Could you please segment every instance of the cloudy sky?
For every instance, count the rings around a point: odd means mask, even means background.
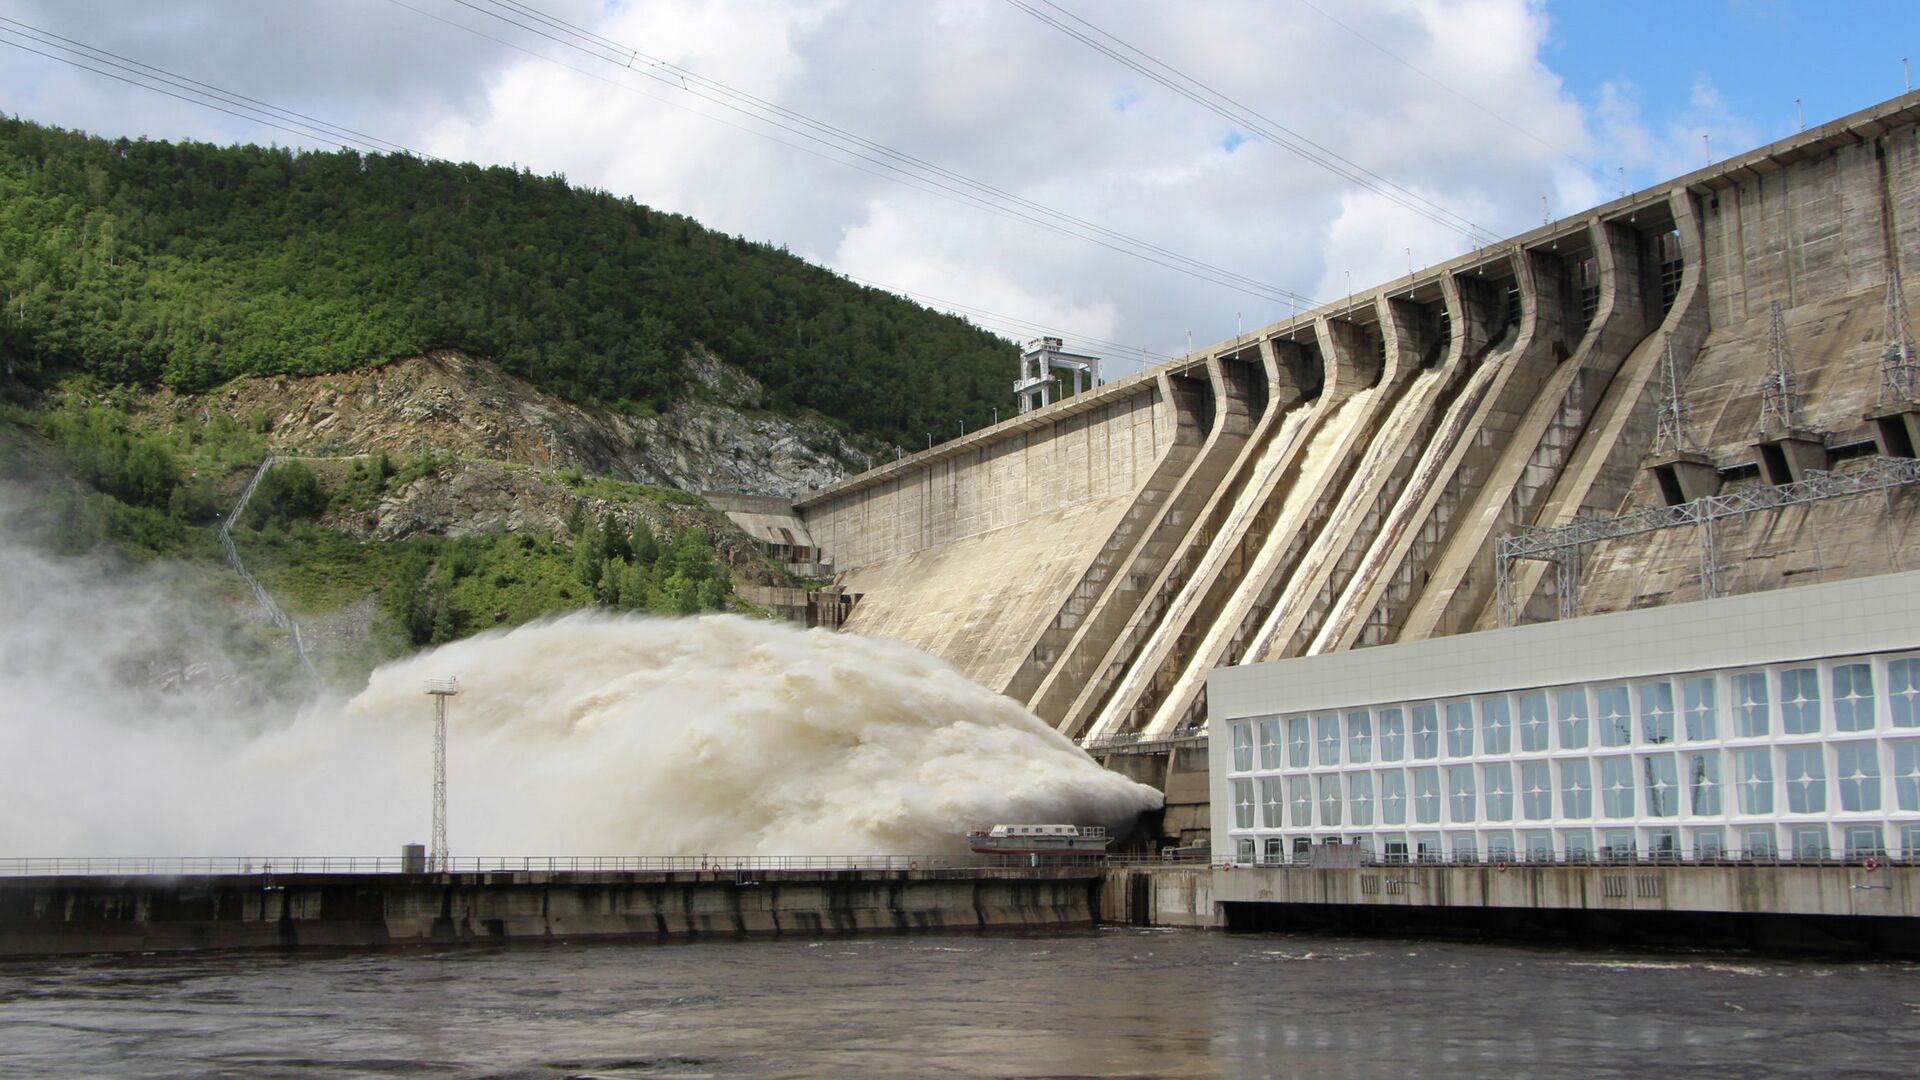
[[[1174,354],[1288,316],[1296,295],[1329,300],[1513,232],[1795,131],[1901,93],[1903,56],[1920,60],[1920,6],[1905,2],[1742,0],[1266,0],[1262,2],[1003,0],[0,0],[0,112],[101,134],[339,146],[316,122],[426,154],[554,172],[793,252],[1020,337],[1043,327],[1109,359],[1109,377],[1136,370],[1145,354]],[[144,89],[154,70],[305,115],[274,126]]]

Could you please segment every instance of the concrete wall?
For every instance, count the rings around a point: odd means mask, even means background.
[[[1012,692],[1072,736],[1163,736],[1193,729],[1208,712],[1204,677],[1214,666],[1412,641],[1488,627],[1498,620],[1491,553],[1503,532],[1625,511],[1660,498],[1643,472],[1662,399],[1662,362],[1670,343],[1712,465],[1737,472],[1752,451],[1769,303],[1785,304],[1809,419],[1836,448],[1863,438],[1878,366],[1881,304],[1890,264],[1915,275],[1920,246],[1920,94],[1911,94],[1365,291],[1346,302],[1257,329],[1176,362],[818,492],[797,503],[812,533],[862,600],[849,629],[895,635],[953,661],[984,685]],[[1900,497],[1877,517],[1861,505],[1785,512],[1730,536],[1745,590],[1805,580],[1809,561],[1825,579],[1920,565],[1919,500]],[[1584,560],[1583,610],[1610,610],[1687,598],[1685,529],[1594,547]],[[1263,367],[1271,405],[1206,410],[1199,441],[1182,441],[1172,382],[1213,385],[1213,402],[1237,407],[1219,376],[1227,362]],[[1525,620],[1556,613],[1555,577],[1532,561],[1516,567],[1514,597]]]
[[[636,939],[1075,925],[1097,918],[1101,880],[1097,869],[1045,868],[1031,871],[732,871],[713,873],[538,873],[221,875],[200,877],[53,877],[0,879],[0,956],[316,946],[353,947],[478,941]]]

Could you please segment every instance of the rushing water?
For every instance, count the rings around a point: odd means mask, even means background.
[[[1329,1077],[1446,1076],[1911,1076],[1920,1038],[1920,965],[1671,953],[1580,952],[1472,944],[1108,929],[1020,936],[942,935],[650,945],[551,945],[333,954],[173,956],[0,962],[0,1075],[174,1076],[178,1075],[669,1076]]]

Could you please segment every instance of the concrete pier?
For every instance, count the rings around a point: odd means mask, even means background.
[[[1097,866],[1001,869],[550,872],[247,874],[180,876],[49,876],[0,878],[0,956],[309,947],[353,947],[519,941],[642,940],[1086,925],[1096,921],[1103,873]]]
[[[1110,923],[1203,929],[1328,931],[1381,934],[1489,936],[1541,941],[1571,941],[1590,946],[1641,943],[1750,946],[1786,950],[1807,949],[1920,955],[1920,866],[1722,864],[1718,865],[1457,865],[1412,863],[1355,867],[1117,867],[1109,871],[1099,916]]]

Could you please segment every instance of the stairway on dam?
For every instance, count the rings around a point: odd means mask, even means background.
[[[1668,497],[1649,468],[1669,349],[1691,412],[1695,459],[1719,490],[1772,481],[1756,455],[1760,387],[1769,362],[1769,309],[1781,305],[1811,438],[1807,467],[1846,470],[1887,449],[1872,440],[1890,270],[1920,276],[1920,95],[1906,96],[1286,320],[799,498],[795,507],[851,592],[864,594],[846,629],[900,637],[1023,702],[1070,737],[1166,739],[1204,726],[1206,673],[1217,666],[1414,640],[1497,625],[1494,542],[1513,530],[1615,515]],[[1902,493],[1826,501],[1743,519],[1724,528],[1720,546],[1727,592],[1912,568],[1918,496]],[[1698,596],[1700,542],[1685,528],[1596,543],[1579,560],[1575,607],[1584,614]],[[1524,621],[1556,617],[1561,586],[1551,565],[1524,561],[1513,568],[1511,609]]]

